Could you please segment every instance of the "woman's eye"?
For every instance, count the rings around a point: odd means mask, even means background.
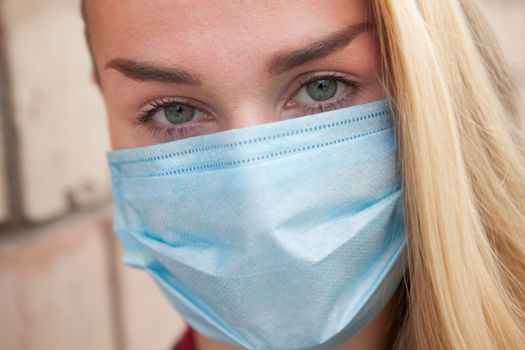
[[[306,90],[309,97],[316,101],[324,101],[332,98],[336,95],[338,88],[337,82],[333,80],[321,79],[323,80],[317,80],[306,85]]]
[[[140,115],[135,119],[135,124],[144,127],[157,139],[161,141],[168,141],[206,133],[216,129],[213,122],[214,118],[212,115],[197,107],[191,102],[186,100],[182,101],[170,97],[166,97],[151,102],[142,110]]]
[[[185,104],[172,104],[160,108],[150,117],[160,124],[170,124],[174,125],[183,124],[191,121],[202,112],[198,111],[195,107]]]
[[[329,110],[343,107],[349,104],[352,97],[357,94],[359,90],[359,86],[357,82],[350,81],[346,79],[337,77],[321,77],[323,78],[314,79],[302,84],[299,90],[290,102],[296,106],[298,105],[308,107],[310,112],[321,112],[325,110]],[[316,105],[315,109],[312,108]]]

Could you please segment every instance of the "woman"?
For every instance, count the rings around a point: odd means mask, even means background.
[[[88,1],[82,4],[96,75],[107,108],[113,151],[108,155],[112,172],[115,207],[115,230],[126,250],[125,262],[148,270],[194,331],[191,346],[197,349],[233,349],[241,347],[260,349],[522,349],[525,343],[525,159],[515,91],[490,31],[474,0],[376,0],[207,2],[171,1]]]

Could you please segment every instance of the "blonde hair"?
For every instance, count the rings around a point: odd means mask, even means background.
[[[487,23],[474,0],[373,0],[372,5],[382,52],[384,77],[387,90],[395,102],[394,111],[399,141],[408,241],[408,270],[405,317],[396,345],[399,349],[524,349],[525,344],[525,153],[515,90],[509,78],[505,64]]]

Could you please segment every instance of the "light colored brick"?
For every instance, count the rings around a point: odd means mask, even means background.
[[[131,268],[119,263],[120,268],[121,296],[126,350],[141,350],[145,349],[158,350],[166,350],[171,349],[175,342],[180,336],[184,330],[184,325],[183,321],[154,282],[150,276],[144,271]],[[119,255],[123,254],[119,250]]]
[[[61,350],[115,350],[114,325],[111,313],[109,282],[109,261],[104,230],[96,219],[77,219],[47,228],[42,232],[19,236],[16,241],[0,242],[0,340],[0,349],[19,350],[40,350],[44,349]]]
[[[109,192],[108,173],[103,153],[108,147],[105,113],[100,96],[90,78],[91,65],[84,41],[82,25],[78,9],[78,1],[64,0],[7,0],[0,3],[2,16],[12,85],[12,92],[16,124],[20,137],[20,144],[24,213],[30,220],[39,221],[55,217],[67,211],[71,203],[82,206],[107,197]]]

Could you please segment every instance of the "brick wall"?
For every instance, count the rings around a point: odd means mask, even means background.
[[[5,145],[0,152],[0,164],[5,164],[0,173],[0,312],[0,350],[84,349],[111,350],[167,349],[182,330],[182,322],[149,278],[143,272],[130,269],[120,263],[121,251],[111,232],[108,174],[103,153],[108,149],[107,133],[101,99],[89,76],[89,61],[82,35],[82,28],[75,0],[5,0],[0,3],[2,50],[0,54],[0,144]],[[495,25],[521,91],[525,94],[525,28],[525,0],[485,0],[486,12]]]

